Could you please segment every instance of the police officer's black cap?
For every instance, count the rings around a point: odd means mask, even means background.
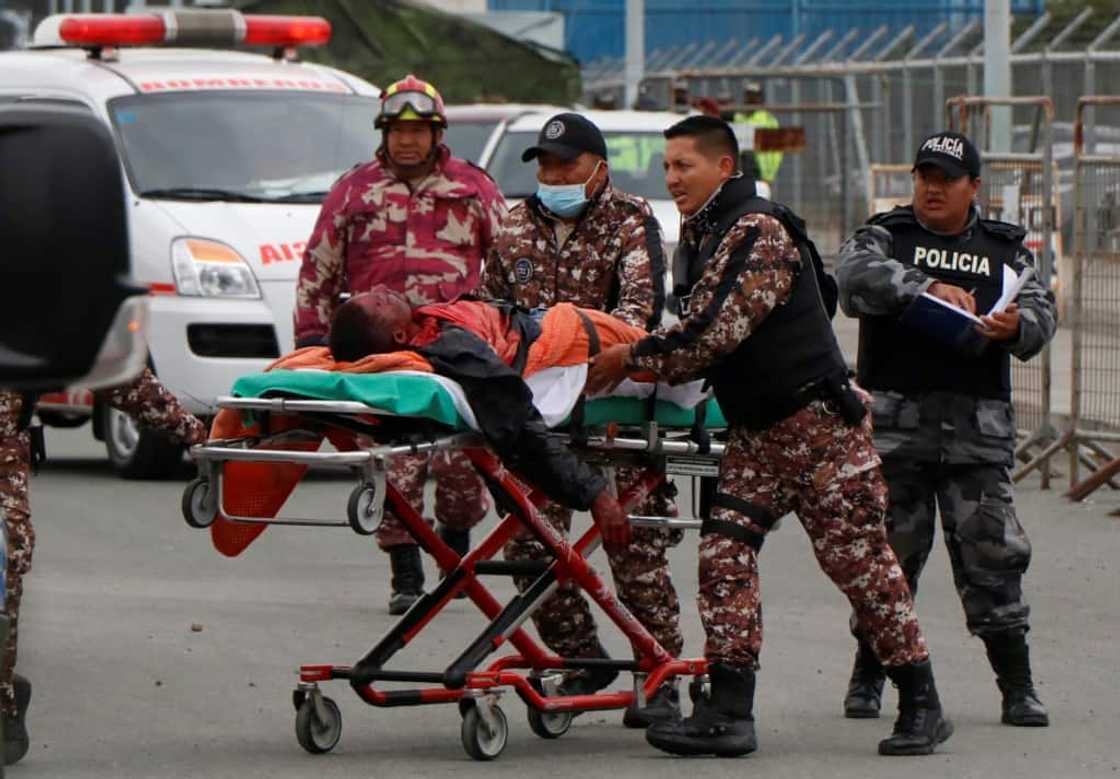
[[[952,178],[958,178],[966,175],[972,178],[979,178],[981,171],[981,160],[977,149],[965,135],[950,131],[944,131],[932,135],[925,139],[919,147],[912,170],[916,170],[923,165],[932,165],[939,168]]]
[[[589,152],[605,159],[608,155],[605,141],[601,131],[594,123],[580,114],[567,112],[553,116],[545,123],[538,136],[537,144],[522,153],[522,162],[528,162],[543,153],[552,154],[566,161],[574,159],[584,152]]]

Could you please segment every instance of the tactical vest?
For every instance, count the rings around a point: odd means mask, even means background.
[[[837,400],[850,424],[859,419],[864,411],[847,384],[847,371],[828,316],[818,280],[824,269],[799,217],[782,205],[755,196],[753,180],[744,178],[729,180],[720,196],[715,225],[698,250],[684,246],[684,261],[674,262],[675,295],[686,299],[727,232],[743,216],[756,212],[776,218],[789,233],[801,255],[802,265],[788,299],[769,313],[756,330],[729,355],[710,369],[707,375],[724,415],[731,422],[755,430],[764,429],[794,413],[819,396]],[[741,274],[748,257],[732,258],[725,272],[724,283],[731,283]]]
[[[861,317],[858,365],[859,383],[867,389],[896,391],[909,394],[942,391],[1003,400],[1011,399],[1010,358],[1008,351],[991,344],[979,355],[969,355],[925,336],[920,332],[899,323],[899,315]],[[963,242],[959,236],[941,236],[926,230],[917,220],[910,206],[877,215],[869,221],[890,231],[893,238],[893,257],[907,267],[915,267],[933,278],[973,292],[978,313],[988,312],[1002,292],[1004,268],[1016,255],[1026,232],[1020,227],[997,221],[980,219],[969,240]]]

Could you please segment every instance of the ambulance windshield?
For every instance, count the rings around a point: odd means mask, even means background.
[[[378,140],[371,123],[378,107],[374,98],[287,90],[224,91],[210,90],[138,95],[114,99],[109,107],[132,188],[139,196],[170,199],[308,203],[319,203],[340,174],[356,164],[370,160]]]

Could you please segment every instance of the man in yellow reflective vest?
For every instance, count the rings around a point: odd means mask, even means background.
[[[744,102],[746,110],[735,114],[732,122],[736,125],[743,124],[757,128],[776,129],[781,125],[778,120],[772,113],[760,108],[751,110],[751,106],[760,106],[765,103],[764,94],[761,84],[754,82],[748,82],[744,88]],[[779,151],[756,151],[755,156],[761,180],[771,185],[776,177],[782,161],[783,153]]]

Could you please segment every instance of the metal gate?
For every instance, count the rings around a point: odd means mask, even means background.
[[[1120,442],[1120,155],[1094,154],[1094,145],[1085,143],[1093,128],[1084,118],[1090,108],[1120,105],[1120,96],[1082,97],[1078,102],[1075,124],[1075,253],[1072,305],[1071,417],[1067,437],[1070,456],[1070,485],[1077,483],[1081,463],[1096,467],[1095,457],[1113,459],[1100,442]]]
[[[1045,287],[1051,287],[1054,264],[1056,197],[1054,161],[1052,157],[1054,108],[1050,98],[1044,96],[1005,98],[959,96],[946,101],[950,127],[961,130],[977,143],[984,164],[980,200],[985,216],[1022,225],[1028,230],[1024,243],[1035,250],[1038,279]],[[1013,402],[1021,440],[1016,450],[1016,457],[1030,465],[1037,457],[1036,450],[1044,450],[1059,437],[1052,421],[1052,369],[1051,346],[1047,343],[1040,355],[1027,363],[1012,359]],[[993,106],[1033,108],[1029,152],[1019,153],[990,151]],[[1042,466],[1042,488],[1049,488],[1050,476],[1048,458],[1031,467]],[[1025,466],[1013,476],[1018,481],[1029,471]]]

